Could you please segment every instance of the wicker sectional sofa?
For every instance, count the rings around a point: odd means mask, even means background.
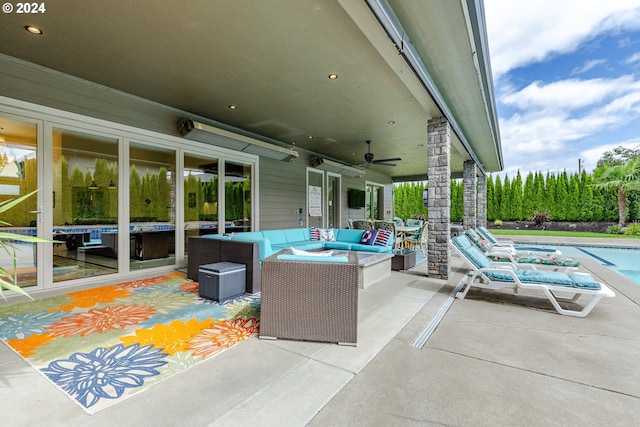
[[[381,253],[393,253],[393,237],[384,245],[375,244],[371,245],[360,243],[364,230],[350,229],[333,229],[334,240],[312,240],[311,228],[292,228],[294,229],[269,230],[250,232],[241,232],[234,235],[223,235],[213,234],[189,238],[188,245],[188,278],[198,281],[199,265],[224,261],[247,264],[247,292],[252,293],[261,292],[261,276],[260,265],[262,260],[283,249],[294,247],[298,249],[311,250],[333,249],[351,251],[361,251]]]
[[[293,229],[269,230],[250,232],[242,232],[238,233],[233,236],[223,236],[235,241],[249,241],[258,243],[260,250],[260,259],[262,260],[276,252],[282,249],[286,249],[293,247],[304,250],[314,250],[329,249],[372,252],[383,253],[391,253],[393,249],[393,236],[385,245],[375,244],[367,244],[361,243],[361,239],[365,230],[351,229],[331,229],[333,236],[333,240],[312,240],[312,228],[291,228]]]

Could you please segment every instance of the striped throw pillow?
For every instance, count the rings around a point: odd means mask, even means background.
[[[320,230],[316,227],[311,227],[310,230],[310,240],[315,241],[319,241],[320,239]]]
[[[375,238],[374,245],[383,246],[387,246],[392,236],[392,231],[388,230],[379,229]]]

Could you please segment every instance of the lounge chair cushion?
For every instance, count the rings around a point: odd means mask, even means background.
[[[586,289],[600,289],[600,284],[595,282],[593,278],[587,275],[575,274],[569,275],[559,272],[536,270],[514,270],[515,274],[522,283],[534,283],[538,284],[542,283],[550,285],[572,287],[576,287]],[[484,273],[490,280],[502,282],[514,282],[510,273],[506,272],[505,273],[492,271]]]
[[[487,258],[487,257],[474,247],[473,247],[468,239],[463,236],[457,236],[453,238],[454,244],[462,251],[477,268],[487,268],[491,267],[491,262]]]
[[[520,270],[513,270],[520,281],[524,283],[542,283],[552,285],[593,289],[600,289],[600,284],[594,281],[592,277],[588,275],[575,274],[569,275],[558,272],[542,270]],[[492,266],[487,257],[476,248],[463,236],[456,236],[452,240],[458,249],[478,268],[491,268]],[[501,282],[513,282],[513,278],[510,272],[502,272],[490,271],[483,273],[491,280]]]
[[[512,256],[513,260],[518,263],[535,264],[569,267],[579,267],[580,263],[576,260],[570,257],[559,257],[550,255],[546,256],[524,255],[522,256]],[[500,262],[510,262],[511,260],[506,256],[496,253],[487,254],[487,257],[493,261]]]

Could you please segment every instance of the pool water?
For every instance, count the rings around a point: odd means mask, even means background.
[[[593,258],[636,283],[640,286],[640,249],[635,248],[592,247],[588,246],[576,247],[562,246],[557,248],[562,252],[563,256],[576,257],[584,257],[589,256]]]

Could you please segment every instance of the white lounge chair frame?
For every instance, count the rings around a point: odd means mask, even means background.
[[[489,230],[483,227],[479,227],[474,230],[486,243],[490,244],[493,251],[496,252],[505,251],[512,254],[521,253],[531,254],[539,252],[561,255],[561,251],[555,248],[543,246],[536,248],[534,244],[529,245],[525,244],[517,244],[510,240],[497,239]]]
[[[586,317],[602,297],[614,297],[615,293],[603,283],[599,283],[600,289],[592,289],[578,288],[542,283],[524,283],[519,279],[514,270],[518,268],[509,263],[501,262],[491,262],[492,267],[484,268],[478,268],[450,239],[449,244],[460,257],[465,260],[470,269],[458,283],[463,285],[455,296],[459,299],[464,299],[471,288],[476,287],[481,289],[496,290],[507,288],[513,288],[514,295],[518,295],[518,288],[539,291],[545,295],[559,314],[576,317]],[[582,296],[590,297],[589,302],[580,310],[571,310],[562,308],[559,303],[574,303]],[[495,281],[491,280],[485,273],[490,272],[508,273],[512,278],[513,282]],[[472,246],[472,250],[476,250],[481,253],[476,247]],[[557,294],[569,295],[563,298]],[[585,273],[572,273],[576,275]]]

